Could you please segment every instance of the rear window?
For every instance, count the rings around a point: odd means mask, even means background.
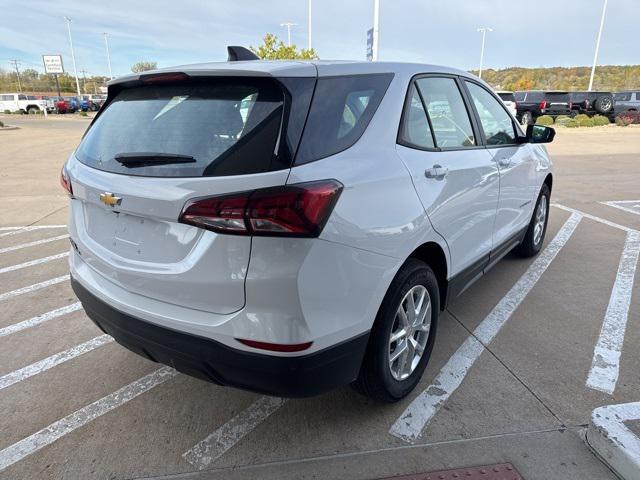
[[[501,92],[497,94],[502,100],[506,102],[506,101],[515,102],[516,100],[516,98],[514,94],[509,92]]]
[[[386,74],[360,75],[320,78],[317,84],[306,125],[296,159],[296,164],[303,164],[338,153],[352,146],[363,134],[380,103],[394,75],[390,73]]]
[[[120,91],[96,120],[85,136],[76,153],[77,158],[86,165],[106,171],[130,175],[170,177],[224,176],[265,172],[271,170],[276,161],[276,151],[283,113],[284,94],[274,81],[266,79],[225,79],[200,82],[163,85],[151,85],[129,88]]]
[[[569,94],[567,93],[549,92],[551,93],[546,93],[546,100],[549,102],[569,103]]]
[[[614,100],[619,101],[627,101],[631,100],[631,93],[627,92],[621,92],[623,93],[618,93],[614,94]]]
[[[543,92],[537,92],[533,91],[535,92],[528,92],[526,96],[526,102],[535,102],[533,103],[542,102],[545,98],[545,96]]]
[[[582,102],[588,99],[588,94],[583,92],[573,92],[569,94],[570,98],[573,102]]]
[[[516,92],[514,95],[515,98],[517,102],[521,102],[524,101],[526,93],[524,92]]]

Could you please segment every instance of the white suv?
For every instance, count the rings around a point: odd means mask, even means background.
[[[193,65],[123,77],[110,83],[107,101],[62,170],[61,182],[70,195],[71,274],[73,287],[90,319],[130,350],[186,373],[221,384],[280,396],[308,396],[350,383],[375,399],[394,402],[408,394],[420,380],[434,344],[439,312],[510,250],[529,257],[540,250],[545,234],[552,181],[551,162],[542,143],[553,140],[554,130],[536,124],[525,135],[487,84],[466,72],[431,65],[369,62],[275,62],[255,60]]]

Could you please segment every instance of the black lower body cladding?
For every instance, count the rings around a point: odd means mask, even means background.
[[[305,397],[319,394],[350,383],[357,378],[368,342],[368,333],[353,338],[315,353],[292,357],[281,357],[237,350],[210,339],[165,328],[134,317],[115,309],[94,295],[72,278],[71,283],[87,314],[100,329],[114,338],[119,344],[140,355],[153,361],[168,365],[183,373],[221,385],[231,386],[261,393],[286,397]]]

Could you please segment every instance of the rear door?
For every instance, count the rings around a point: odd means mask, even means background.
[[[300,97],[300,87],[295,100],[285,99],[284,85],[269,78],[228,78],[138,85],[111,93],[108,105],[95,120],[68,165],[73,191],[70,232],[82,260],[97,273],[128,291],[185,307],[223,314],[239,310],[244,304],[244,281],[250,257],[251,236],[223,235],[177,222],[183,208],[191,199],[285,184],[294,147],[288,134],[296,128],[283,129],[283,121]],[[316,78],[297,78],[297,82],[312,90]]]
[[[490,154],[482,145],[468,109],[457,77],[431,75],[416,79],[411,85],[403,117],[399,138],[398,153],[411,172],[416,190],[436,231],[445,238],[450,250],[452,276],[460,275],[458,284],[462,290],[479,274],[487,263],[492,245],[492,234],[498,202],[499,190],[499,173],[496,163]]]
[[[499,100],[483,86],[473,81],[465,80],[466,85],[481,127],[487,149],[498,166],[500,173],[500,196],[493,235],[493,257],[498,258],[516,244],[519,240],[518,234],[527,226],[532,213],[537,178],[536,163],[528,143],[517,144],[518,127]]]

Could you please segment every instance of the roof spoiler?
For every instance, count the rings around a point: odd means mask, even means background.
[[[231,62],[238,61],[259,60],[259,57],[250,50],[244,47],[240,46],[227,46],[228,56],[228,61]]]

